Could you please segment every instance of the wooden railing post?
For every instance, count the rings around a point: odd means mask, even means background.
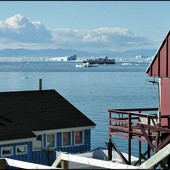
[[[6,169],[6,163],[5,159],[0,159],[0,169]]]
[[[128,157],[129,165],[131,165],[131,134],[132,136],[131,132],[132,128],[131,127],[131,116],[132,116],[130,112],[128,115],[128,137],[129,135],[128,140]]]
[[[68,161],[62,160],[61,163],[61,169],[66,170],[68,170]]]
[[[150,148],[149,143],[147,147],[148,147],[148,160],[150,157],[150,150],[149,146]],[[150,125],[150,118],[148,114],[147,119],[147,124]],[[151,141],[150,134],[150,129],[148,127],[148,137]]]
[[[111,114],[113,113],[109,112],[109,125],[111,125],[111,119],[110,121],[111,118]]]

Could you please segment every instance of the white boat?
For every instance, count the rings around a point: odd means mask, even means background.
[[[81,64],[76,64],[75,67],[83,67],[83,65]]]
[[[133,65],[130,63],[122,63],[122,65]]]
[[[91,64],[87,62],[86,63],[78,64],[75,65],[75,67],[97,67],[99,65],[95,64]]]
[[[97,64],[92,64],[88,62],[87,63],[83,63],[83,67],[97,67]]]

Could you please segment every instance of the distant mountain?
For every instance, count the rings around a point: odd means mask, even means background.
[[[113,56],[120,57],[131,57],[139,55],[147,56],[150,57],[155,55],[156,51],[155,49],[140,49],[138,50],[129,50],[120,52],[110,51],[101,51],[96,53],[96,54],[101,55]]]
[[[77,54],[78,52],[77,50],[65,49],[44,49],[40,50],[24,49],[4,49],[0,51],[0,57],[17,57],[15,56],[19,57],[23,56],[30,57],[50,57],[65,56]],[[84,52],[85,54],[88,52]]]
[[[111,57],[132,57],[138,55],[149,56],[149,57],[154,55],[156,52],[156,50],[154,49],[145,49],[133,50],[129,50],[121,52],[111,51],[105,51],[93,52],[81,51],[70,49],[44,49],[40,50],[24,49],[4,49],[0,51],[0,57],[23,57],[21,56],[30,57],[59,57],[64,56],[75,55],[75,54],[79,57],[92,57],[90,56],[96,57],[108,55],[106,56]]]

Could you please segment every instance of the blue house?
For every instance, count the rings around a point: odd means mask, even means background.
[[[0,92],[0,157],[3,157],[35,163],[47,165],[51,165],[56,158],[56,151],[62,151],[72,153],[82,153],[90,150],[91,144],[91,129],[95,127],[95,123],[92,121],[81,112],[63,97],[59,93],[54,90],[37,90],[33,91],[22,91],[4,92]]]

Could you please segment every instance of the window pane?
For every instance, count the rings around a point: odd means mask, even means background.
[[[83,135],[82,131],[75,131],[75,144],[82,144],[83,142]]]
[[[2,148],[1,151],[1,155],[4,156],[10,156],[14,153],[12,153],[13,151],[12,147],[8,147],[10,148]]]
[[[11,154],[11,149],[3,149],[2,153],[3,155],[7,155]]]
[[[50,134],[48,135],[47,136],[47,142],[46,146],[49,147],[54,147],[55,145],[55,135],[54,134]]]
[[[23,154],[27,152],[27,147],[25,146],[17,146],[16,152],[18,153],[16,154]]]
[[[71,133],[69,132],[64,132],[63,135],[63,146],[66,146],[71,145]]]
[[[42,135],[38,135],[37,139],[35,140],[37,141],[33,141],[33,150],[41,149],[42,147]]]

